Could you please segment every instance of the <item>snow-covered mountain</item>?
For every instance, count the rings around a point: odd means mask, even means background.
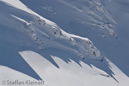
[[[17,86],[30,86],[28,85],[38,86],[42,85],[49,86],[129,86],[129,50],[129,33],[128,25],[129,19],[129,13],[128,9],[129,5],[129,0],[0,0],[0,63],[0,85],[3,86],[9,85],[12,86],[16,85]],[[38,84],[38,82],[43,82],[42,84]],[[30,82],[29,84],[28,79]]]

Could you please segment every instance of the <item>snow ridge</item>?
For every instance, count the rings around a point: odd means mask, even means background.
[[[28,27],[28,28],[27,32],[28,30],[29,35],[33,40],[39,44],[38,48],[41,49],[47,49],[47,47],[51,48],[49,47],[57,48],[62,50],[63,49],[67,51],[75,54],[84,59],[85,57],[94,58],[92,59],[102,60],[102,56],[101,56],[99,51],[88,38],[86,38],[78,36],[71,34],[69,34],[64,31],[55,24],[56,25],[51,25],[45,22],[45,20],[43,20],[38,17],[37,16],[37,20],[33,21],[30,21],[30,23],[25,22],[27,27]],[[18,19],[20,19],[19,17]]]
[[[2,79],[7,79],[3,76],[9,77],[11,80],[18,77],[18,79],[23,79],[23,81],[25,77],[32,80],[38,79],[42,79],[46,81],[45,86],[51,86],[54,82],[54,86],[62,86],[60,85],[69,86],[77,86],[81,84],[81,86],[86,86],[84,85],[92,86],[97,85],[102,86],[106,83],[106,86],[110,85],[111,86],[128,86],[128,77],[117,67],[101,53],[93,43],[93,40],[97,46],[97,42],[103,44],[97,41],[103,40],[108,36],[117,37],[116,33],[114,28],[117,23],[106,6],[105,2],[101,0],[54,0],[55,4],[61,4],[62,8],[66,7],[65,9],[69,8],[68,11],[76,15],[71,16],[71,14],[67,13],[63,15],[64,21],[60,20],[60,11],[63,11],[59,9],[58,16],[56,16],[56,11],[53,11],[51,6],[39,4],[41,2],[46,2],[48,3],[53,1],[51,0],[46,1],[42,0],[36,1],[38,0],[34,0],[30,3],[38,3],[37,6],[49,12],[51,17],[53,17],[53,22],[42,15],[37,13],[30,9],[28,5],[23,4],[24,0],[4,0],[0,0],[0,7],[7,10],[0,10],[0,16],[5,21],[0,21],[0,67],[1,69],[0,74],[2,78],[0,78],[0,83]],[[83,27],[87,32],[83,32],[83,34],[90,35],[91,30],[86,29],[91,28],[90,26],[94,27],[92,31],[96,30],[101,31],[103,38],[99,35],[100,39],[90,40],[84,35],[85,37],[73,34],[64,30],[65,29],[69,29],[70,25],[70,24],[72,28],[72,23],[78,24],[72,30],[78,30]],[[59,17],[59,21],[57,17],[58,24],[54,22],[54,18],[57,19],[53,16]],[[69,27],[64,27],[71,18],[71,22],[68,25]],[[16,74],[20,76],[11,77],[9,75],[15,75],[14,73],[18,73]],[[58,23],[60,22],[65,25],[61,27]],[[81,23],[88,24],[83,26]],[[3,72],[9,70],[12,72]],[[24,1],[28,3],[30,0]],[[6,75],[6,73],[10,74],[7,76]],[[65,16],[69,14],[69,17]],[[74,21],[78,19],[80,21]],[[63,83],[65,79],[66,83]],[[116,38],[112,40],[117,40]],[[24,66],[25,68],[27,70],[24,70]],[[14,69],[18,71],[14,71]],[[121,80],[121,76],[123,77]],[[103,82],[99,82],[103,80]],[[88,83],[85,81],[89,81]],[[98,48],[101,49],[101,47]],[[97,35],[92,35],[95,36]]]

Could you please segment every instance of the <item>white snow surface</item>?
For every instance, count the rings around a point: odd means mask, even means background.
[[[20,86],[27,86],[31,85],[24,82],[28,81],[43,82],[42,86],[129,86],[129,67],[128,69],[129,61],[129,44],[128,34],[129,30],[128,28],[129,16],[129,11],[127,10],[129,6],[129,0],[117,0],[119,1],[111,0],[49,0],[0,0],[0,86],[19,86],[19,83],[13,83],[17,80],[23,82]],[[33,84],[30,86],[41,86],[41,84]],[[12,82],[10,85],[9,81]],[[122,18],[119,16],[123,16]]]

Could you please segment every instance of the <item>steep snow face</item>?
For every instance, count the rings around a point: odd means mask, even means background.
[[[27,3],[27,1],[25,0],[20,0],[36,12],[41,15],[51,20],[52,21],[56,22],[61,28],[65,29],[65,31],[77,34],[84,36],[89,33],[81,33],[80,30],[82,31],[86,31],[91,29],[96,32],[103,36],[103,37],[110,36],[116,37],[117,36],[115,32],[114,31],[115,24],[117,24],[115,20],[108,9],[108,8],[105,3],[105,1],[99,0],[56,0],[54,1],[50,0],[44,1],[46,0],[40,0],[37,2],[34,0],[33,1],[29,0],[29,2],[32,4]],[[37,7],[33,7],[34,4]],[[41,10],[38,10],[39,9]]]
[[[40,55],[32,51],[22,51],[24,52],[19,52],[20,54],[37,73],[42,77],[45,82],[45,85],[48,86],[52,86],[50,85],[57,86],[61,86],[59,85],[66,86],[79,86],[77,85],[86,86],[84,85],[92,86],[96,86],[94,85],[101,86],[114,86],[115,85],[119,86],[123,86],[121,85],[127,86],[129,85],[128,80],[129,80],[128,77],[121,72],[113,63],[106,59],[105,61],[108,61],[109,64],[111,69],[115,74],[112,75],[119,81],[117,82],[110,77],[107,73],[103,71],[98,68],[97,68],[93,65],[91,65],[91,67],[88,65],[84,63],[86,62],[81,61],[79,62],[81,66],[81,68],[75,61],[77,60],[68,59],[71,60],[67,63],[62,60],[62,58],[55,56],[51,55],[51,56],[58,65],[59,65],[60,69],[54,66],[43,57]],[[63,55],[68,56],[64,58],[69,58],[67,57],[71,55]],[[106,65],[102,63],[101,63],[101,65]],[[124,80],[122,80],[123,77]],[[121,77],[122,75],[122,78]]]
[[[54,23],[44,18],[28,8],[18,0],[13,0],[12,2],[7,0],[1,0],[0,3],[0,16],[2,21],[0,21],[0,53],[1,51],[0,58],[0,64],[14,69],[24,73],[37,79],[41,79],[29,66],[24,60],[18,53],[18,51],[27,50],[33,50],[39,52],[39,50],[56,49],[53,51],[57,50],[61,50],[62,52],[66,52],[79,57],[80,59],[85,58],[90,58],[98,60],[102,60],[103,57],[102,56],[99,51],[88,38],[84,38],[79,36],[74,36],[76,35],[69,34],[64,31]],[[52,63],[58,67],[51,57],[50,59],[49,56],[46,56]],[[24,68],[26,69],[28,70],[24,70]],[[16,3],[18,4],[13,4]]]
[[[128,5],[129,1],[127,0],[116,0],[118,1],[110,0],[53,0],[39,0],[38,2],[35,0],[29,0],[29,4],[27,0],[20,0],[26,5],[37,13],[52,21],[53,21],[57,24],[65,31],[69,33],[75,34],[80,36],[89,38],[100,51],[103,54],[116,64],[119,68],[127,74],[125,75],[129,75],[129,68],[124,65],[129,65],[128,59],[129,55],[129,50],[128,52],[129,45],[128,36],[129,38],[128,31],[129,33],[128,24],[129,20],[128,11]]]
[[[97,37],[106,38],[108,36],[114,39],[116,36],[114,29],[116,22],[113,18],[103,1],[95,0],[54,0],[56,1],[48,0],[5,0],[0,0],[0,17],[3,21],[0,21],[0,66],[0,70],[1,68],[0,74],[2,78],[0,78],[0,82],[8,79],[13,80],[17,79],[22,80],[25,78],[31,80],[40,79],[44,80],[47,86],[62,86],[60,85],[69,86],[77,86],[81,84],[81,86],[86,86],[84,85],[92,86],[96,85],[102,86],[106,83],[107,86],[109,86],[110,81],[111,82],[110,86],[128,86],[129,78],[110,61],[104,56],[105,52],[101,53],[94,45],[92,41],[86,37],[95,36],[94,39]],[[18,76],[13,77],[9,76],[6,76],[6,73],[13,76],[15,72]],[[93,40],[96,46],[98,46],[97,41]],[[10,71],[10,73],[2,71]],[[102,84],[99,82],[103,80]],[[102,47],[98,47],[102,50]],[[122,75],[123,79],[120,79]],[[0,85],[4,85],[1,82]],[[14,71],[14,69],[18,71]],[[4,77],[5,75],[7,79]],[[20,71],[21,73],[17,72]],[[85,82],[88,81],[89,83]]]
[[[20,22],[22,22],[26,25],[22,27],[23,31],[25,31],[26,34],[28,34],[28,36],[32,38],[35,42],[39,44],[38,48],[43,49],[49,47],[56,48],[67,51],[79,56],[80,57],[84,58],[85,57],[94,58],[92,59],[102,60],[102,56],[101,56],[99,51],[94,45],[93,47],[93,43],[87,38],[83,38],[83,37],[76,36],[69,34],[62,30],[55,24],[51,22],[47,22],[50,21],[40,16],[31,10],[29,9],[24,5],[18,1],[14,2],[16,1],[13,0],[13,2],[5,0],[4,2],[17,8],[25,11],[32,14],[32,15],[36,15],[35,16],[33,19],[29,20],[25,20],[16,16],[12,14],[11,13],[11,17],[15,18],[16,19]],[[18,3],[18,5],[16,4],[14,3]],[[20,5],[20,9],[19,7]]]
[[[129,15],[128,17],[129,13],[128,9],[129,5],[129,0],[119,0],[117,1],[113,0],[110,2],[106,2],[109,9],[112,14],[112,16],[114,16],[115,21],[116,19],[117,24],[115,26],[115,31],[117,34],[117,38],[115,39],[111,39],[111,38],[104,40],[101,41],[105,44],[107,45],[102,49],[101,47],[102,51],[105,50],[107,50],[104,52],[104,56],[105,55],[110,59],[111,59],[113,63],[117,65],[125,74],[129,76],[129,68],[125,65],[129,65],[129,57],[128,59],[129,55],[129,37],[128,39],[129,35],[129,27],[128,29],[129,25],[128,23],[129,21]],[[110,49],[109,50],[109,45],[112,48]],[[110,43],[107,43],[107,41],[110,41]],[[100,48],[99,50],[101,51]],[[97,47],[98,49],[98,46]]]

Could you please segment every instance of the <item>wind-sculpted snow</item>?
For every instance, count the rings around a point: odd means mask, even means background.
[[[37,15],[33,18],[35,19],[31,21],[22,19],[14,15],[11,16],[17,19],[22,22],[24,22],[26,26],[24,26],[28,29],[25,29],[26,33],[29,34],[30,37],[39,44],[39,49],[41,49],[49,47],[57,48],[62,50],[63,49],[76,55],[77,55],[82,58],[87,57],[99,60],[102,60],[102,56],[100,54],[99,50],[97,50],[97,49],[89,39],[77,36],[72,35],[67,33],[59,28],[56,24],[47,22],[47,21],[50,21],[42,17],[37,14],[29,9],[21,3],[18,2],[16,2],[20,4],[25,8],[23,9],[22,10],[26,9],[24,10],[27,12],[31,13],[35,15],[35,14]],[[16,4],[16,6],[11,3],[13,2],[8,2],[6,3],[10,4],[15,7],[17,7],[19,8],[17,9],[22,9],[17,6]]]
[[[33,40],[39,44],[38,48],[41,49],[47,49],[47,47],[52,48],[50,47],[55,48],[62,50],[68,51],[68,53],[74,54],[79,56],[80,57],[84,59],[85,57],[92,58],[98,60],[102,60],[102,56],[101,56],[99,51],[88,38],[85,38],[78,36],[70,34],[67,33],[62,30],[55,24],[56,25],[51,25],[45,22],[45,20],[43,20],[38,17],[33,21],[28,21],[28,24],[26,21],[15,16],[12,16],[15,18],[25,23],[26,25],[27,30],[25,29],[29,35]]]
[[[87,19],[86,21],[84,17],[84,19],[79,19],[79,21],[85,24],[88,24],[92,26],[98,27],[98,29],[103,33],[101,34],[106,35],[103,37],[106,37],[108,35],[115,37],[116,37],[116,35],[114,31],[114,26],[115,28],[114,24],[117,24],[113,17],[112,16],[112,15],[108,9],[104,1],[100,0],[80,0],[82,1],[78,0],[58,0],[61,2],[71,7],[77,9],[75,10],[80,10],[80,13],[83,14],[87,15],[87,16],[86,20]]]
[[[80,35],[83,35],[83,33],[76,33],[81,29],[83,31],[85,31],[87,26],[87,29],[94,29],[95,31],[97,30],[101,36],[105,38],[108,37],[106,36],[111,37],[109,36],[117,38],[117,35],[114,29],[117,23],[113,17],[104,0],[103,1],[101,0],[54,0],[56,1],[48,0],[47,1],[43,0],[43,1],[41,0],[38,2],[33,1],[29,0],[29,2],[32,4],[27,3],[28,1],[24,0],[20,0],[30,8],[39,14],[52,21],[53,21],[60,26],[63,30],[72,32],[73,33]],[[37,7],[33,7],[34,4]],[[62,20],[62,23],[59,21]],[[75,29],[76,29],[76,31],[72,30]],[[76,23],[76,27],[75,25]],[[40,11],[41,10],[43,11]]]
[[[108,35],[108,34],[114,37],[116,37],[116,35],[113,29],[114,29],[115,25],[114,27],[114,24],[117,24],[113,17],[112,16],[110,12],[106,6],[104,2],[105,1],[97,0],[99,1],[95,0],[91,0],[89,1],[90,5],[88,12],[91,22],[90,24],[94,25],[100,28],[101,31],[102,29],[103,34]]]
[[[0,64],[3,65],[4,65],[19,71],[36,78],[36,79],[40,79],[38,75],[36,75],[32,69],[27,65],[28,64],[22,61],[24,61],[20,56],[18,53],[18,51],[29,49],[33,49],[35,48],[41,50],[41,51],[54,49],[58,51],[59,50],[63,52],[66,52],[73,55],[74,57],[74,55],[80,58],[81,59],[87,58],[91,58],[97,60],[102,60],[102,56],[99,51],[88,38],[86,38],[71,34],[67,33],[54,23],[48,20],[37,14],[33,11],[29,9],[19,1],[17,0],[16,3],[20,4],[18,5],[14,4],[15,0],[13,0],[14,2],[9,1],[9,2],[6,0],[1,0],[0,3],[0,16],[3,21],[0,21],[0,40],[1,52],[4,54],[0,54]],[[45,57],[55,65],[57,64],[50,58],[51,59],[49,59],[49,55]],[[23,65],[29,70],[24,70],[23,68],[17,67]],[[23,7],[19,8],[21,7],[17,7],[21,5]],[[8,58],[11,61],[9,62],[8,63]],[[15,64],[18,66],[12,65],[10,64]],[[29,75],[29,71],[31,71],[30,73]]]
[[[103,86],[106,82],[106,86],[109,86],[109,81],[112,82],[110,86],[118,85],[119,86],[128,86],[128,77],[117,67],[109,60],[107,56],[103,55],[103,53],[108,52],[106,49],[103,52],[102,49],[106,46],[110,48],[108,44],[113,43],[108,39],[117,40],[117,35],[114,28],[117,23],[115,19],[106,5],[104,1],[100,0],[0,0],[0,20],[1,18],[0,25],[0,70],[1,68],[0,75],[1,75],[0,80],[7,79],[3,76],[10,77],[9,79],[15,79],[13,78],[24,79],[25,78],[33,80],[46,80],[46,86],[62,86],[60,85],[69,86],[77,86],[81,84],[81,86],[86,86],[84,85],[92,86],[96,85]],[[6,76],[6,72],[2,72],[8,70],[12,72],[7,74],[16,75],[12,73],[16,73],[20,75],[14,77]],[[98,47],[101,51],[95,46],[102,45]],[[100,82],[103,80],[102,85]],[[113,51],[115,49],[113,45]],[[122,75],[123,79],[120,79]],[[111,37],[115,37],[115,39]],[[87,83],[87,81],[91,83]]]

